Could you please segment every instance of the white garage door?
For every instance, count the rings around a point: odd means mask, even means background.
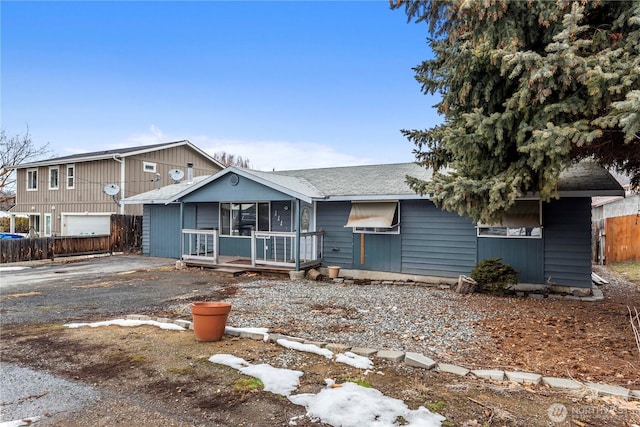
[[[63,235],[110,235],[110,214],[106,214],[104,215],[65,215],[65,219],[63,222]]]

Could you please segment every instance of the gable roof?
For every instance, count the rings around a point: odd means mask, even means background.
[[[414,163],[372,165],[266,172],[230,166],[215,174],[189,184],[183,183],[175,184],[127,198],[122,201],[127,204],[146,203],[171,203],[226,175],[234,173],[309,203],[315,200],[338,201],[395,200],[429,198],[417,194],[406,184],[406,176],[411,176],[427,181],[433,178],[433,171]],[[597,195],[610,196],[624,195],[624,191],[618,182],[603,168],[593,162],[583,162],[566,169],[560,176],[558,183],[558,193],[564,197],[589,197]],[[535,193],[526,196],[536,197]]]
[[[222,168],[225,166],[211,156],[187,140],[176,141],[150,145],[122,148],[77,154],[59,157],[11,166],[10,168],[17,169],[32,167],[45,166],[55,164],[80,162],[100,160],[116,157],[127,157],[182,146],[186,146],[192,149],[216,164]]]

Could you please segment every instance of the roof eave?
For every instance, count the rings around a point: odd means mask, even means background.
[[[416,194],[385,194],[383,195],[334,195],[321,199],[317,199],[320,201],[370,201],[393,200],[429,200],[428,194],[423,196]]]

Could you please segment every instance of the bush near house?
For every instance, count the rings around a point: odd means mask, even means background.
[[[502,263],[501,258],[488,258],[477,263],[475,267],[469,275],[478,283],[478,290],[482,292],[503,293],[508,290],[511,285],[517,284],[517,272],[514,268],[507,264]]]

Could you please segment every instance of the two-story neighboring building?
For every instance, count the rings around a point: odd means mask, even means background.
[[[9,211],[12,216],[11,227],[12,233],[15,215],[28,215],[31,230],[40,236],[63,235],[109,234],[110,215],[114,213],[134,215],[142,215],[142,206],[120,204],[120,200],[173,182],[181,174],[168,175],[171,170],[180,170],[186,180],[189,176],[214,174],[224,168],[222,164],[187,140],[174,142],[71,155],[12,166],[16,171],[16,205]]]

